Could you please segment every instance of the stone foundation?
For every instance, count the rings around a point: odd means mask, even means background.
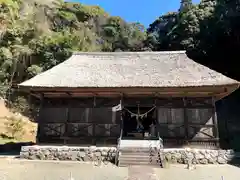
[[[116,152],[117,149],[114,147],[97,147],[93,146],[89,147],[78,147],[58,146],[24,146],[26,147],[22,147],[20,154],[20,158],[34,160],[36,159],[41,160],[56,160],[85,161],[93,161],[96,156],[98,159],[104,161],[107,157],[107,161],[111,161],[111,162],[115,160]]]
[[[46,160],[61,160],[84,161],[93,161],[95,156],[101,160],[105,160],[107,156],[107,161],[111,161],[114,162],[116,155],[117,150],[116,147],[97,147],[93,146],[89,147],[79,147],[57,146],[23,146],[21,150],[20,157],[21,158],[35,160],[33,159]],[[191,163],[196,164],[225,164],[231,161],[237,154],[232,150],[206,150],[200,149],[202,150],[192,149],[164,149],[164,159],[170,163],[187,164]]]
[[[172,163],[185,164],[225,164],[230,162],[236,155],[236,153],[232,150],[213,150],[195,149],[165,149],[164,152],[164,159],[168,162]]]

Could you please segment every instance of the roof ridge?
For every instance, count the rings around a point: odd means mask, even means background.
[[[127,51],[123,52],[81,52],[79,51],[73,52],[73,55],[124,55],[122,54],[126,55],[141,54],[153,54],[151,55],[158,54],[186,54],[186,51],[184,50],[180,51],[147,51],[131,52],[125,52]]]

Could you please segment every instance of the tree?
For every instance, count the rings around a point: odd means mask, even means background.
[[[16,99],[8,97],[13,95],[12,86],[30,78],[60,63],[68,58],[75,51],[138,51],[142,50],[145,38],[146,38],[146,33],[142,25],[138,23],[127,23],[122,18],[111,16],[98,6],[89,6],[78,3],[64,2],[61,0],[53,0],[41,1],[35,0],[31,1],[19,0],[0,0],[0,87],[0,95],[8,99]]]
[[[193,5],[192,0],[181,0],[179,12],[181,13],[186,12],[190,10],[192,6]]]
[[[178,36],[174,36],[176,35],[172,33],[177,24],[177,15],[179,15],[175,12],[171,13],[169,13],[165,15],[161,16],[155,21],[151,24],[147,30],[147,37],[146,46],[150,47],[151,49],[155,51],[162,50],[166,50],[170,49],[175,50],[179,49],[179,43],[176,43],[175,39],[176,40]]]

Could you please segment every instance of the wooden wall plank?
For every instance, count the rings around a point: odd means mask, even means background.
[[[112,122],[112,108],[92,108],[91,110],[90,108],[91,114],[91,116],[89,120],[91,122],[99,124],[111,124]]]
[[[88,116],[87,112],[89,113],[87,108],[70,108],[69,122],[77,122],[84,123],[88,122],[88,120],[87,116]]]
[[[67,118],[67,109],[66,107],[61,108],[55,107],[42,107],[41,112],[40,110],[39,116],[41,123],[54,122],[59,123],[59,122],[63,123],[61,122],[66,122]]]
[[[68,131],[69,138],[82,138],[86,137],[93,138],[98,138],[103,137],[107,138],[113,136],[117,138],[121,135],[121,111],[117,112],[112,112],[112,107],[119,104],[119,98],[96,98],[94,103],[93,97],[90,98],[79,98],[75,99],[67,98],[63,100],[57,99],[48,99],[47,103],[44,103],[43,109],[41,110],[40,115],[41,127],[44,132],[41,131],[43,135],[54,136],[64,136],[64,132]],[[167,139],[172,138],[186,140],[186,124],[184,114],[184,102],[182,98],[174,99],[162,99],[154,97],[148,98],[124,98],[124,104],[136,106],[138,104],[151,107],[158,104],[155,114],[158,126],[157,131],[159,131],[161,137]],[[187,116],[188,124],[187,126],[192,126],[187,131],[190,138],[199,140],[200,139],[212,139],[216,137],[213,133],[214,127],[213,109],[209,104],[208,100],[203,102],[201,98],[194,101],[187,100],[192,104],[188,105],[185,112]],[[51,128],[56,130],[47,130],[46,126]],[[62,123],[61,128],[57,126]],[[66,130],[60,129],[65,127]],[[67,111],[68,107],[70,111]]]

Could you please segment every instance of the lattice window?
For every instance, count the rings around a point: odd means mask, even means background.
[[[110,136],[110,129],[111,125],[109,124],[96,124],[95,127],[95,136]]]
[[[196,139],[194,138],[201,139],[210,139],[214,138],[214,134],[213,133],[214,131],[214,127],[203,127],[189,126],[189,134],[191,135],[191,139]]]
[[[92,136],[93,134],[93,124],[89,123],[68,123],[68,136],[79,137],[84,136],[82,137]]]
[[[119,124],[111,124],[110,127],[110,136],[112,137],[116,137],[114,136],[119,137],[120,133],[120,129],[121,131],[120,126]]]
[[[179,137],[184,138],[185,136],[185,130],[184,125],[174,125],[170,124],[168,125],[160,125],[159,128],[160,133],[159,131],[161,137],[174,138],[181,138]]]
[[[40,124],[40,128],[41,132],[42,135],[51,136],[62,136],[64,134],[65,128],[64,124],[60,123],[52,123],[50,124]]]

